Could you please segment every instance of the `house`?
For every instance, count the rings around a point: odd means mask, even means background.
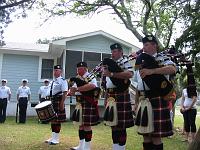
[[[29,86],[31,89],[31,102],[38,102],[38,88],[42,85],[43,79],[49,78],[48,79],[52,80],[53,76],[53,66],[56,64],[61,64],[63,69],[63,76],[67,79],[73,76],[76,76],[76,63],[80,61],[87,61],[89,69],[93,68],[102,61],[103,58],[110,57],[111,55],[109,46],[114,43],[118,42],[123,46],[124,54],[129,54],[133,51],[139,50],[139,48],[125,41],[103,31],[96,31],[75,36],[68,37],[53,41],[49,44],[36,44],[14,43],[8,43],[0,48],[0,77],[8,80],[8,85],[11,89],[12,95],[11,101],[8,105],[7,111],[7,115],[15,116],[16,108],[16,91],[21,83],[21,79],[26,78],[29,80]],[[67,111],[72,111],[75,104],[75,100],[73,97],[69,97],[66,101],[66,105]],[[29,104],[27,115],[36,115],[34,108],[31,108]],[[99,106],[103,105],[103,100],[99,100]]]

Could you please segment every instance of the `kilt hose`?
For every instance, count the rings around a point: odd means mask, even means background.
[[[53,106],[53,108],[55,112],[57,115],[57,117],[55,119],[51,120],[51,123],[54,124],[65,122],[66,122],[66,118],[65,107],[63,111],[60,110],[60,103],[62,99],[62,96],[58,96],[60,97],[53,98],[52,102]]]
[[[165,137],[173,135],[172,124],[171,120],[170,119],[170,112],[168,108],[168,101],[161,99],[163,98],[157,97],[155,98],[150,98],[150,102],[152,106],[153,114],[153,118],[154,118],[153,122],[154,126],[154,132],[150,134],[153,137]]]
[[[77,101],[80,103],[81,103],[82,109],[82,125],[85,126],[92,126],[96,125],[100,123],[99,120],[98,102],[98,100],[94,99],[95,98],[89,96],[79,95],[80,96],[76,96]]]
[[[108,92],[106,96],[106,98],[113,97],[115,99],[117,107],[118,123],[116,126],[112,126],[111,128],[116,129],[124,129],[134,126],[134,122],[132,109],[130,100],[130,96],[129,91],[126,91],[122,93],[114,92]]]

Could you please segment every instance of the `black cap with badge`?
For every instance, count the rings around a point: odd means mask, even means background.
[[[142,39],[143,44],[145,44],[147,42],[153,42],[157,44],[158,44],[158,43],[156,39],[153,35],[147,35],[143,38]]]
[[[110,45],[110,49],[113,50],[115,49],[122,50],[122,46],[118,43],[117,43]]]
[[[85,62],[79,62],[78,64],[77,62],[77,67],[87,67],[87,63]]]
[[[54,69],[62,69],[61,65],[56,65],[55,64]]]

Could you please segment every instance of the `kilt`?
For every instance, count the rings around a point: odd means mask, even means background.
[[[97,108],[98,101],[92,97],[81,95],[80,96],[76,96],[77,101],[81,103],[82,109],[82,125],[85,126],[92,126],[96,125],[100,123],[99,121],[99,117],[98,106]]]
[[[66,118],[65,107],[63,111],[61,111],[59,105],[60,107],[60,103],[62,99],[62,96],[60,96],[55,98],[52,100],[52,102],[54,111],[57,113],[57,117],[55,119],[51,120],[51,123],[56,123],[54,124],[58,123],[61,123],[66,121]]]
[[[154,127],[154,132],[152,133],[151,134],[152,137],[165,137],[173,135],[172,124],[171,120],[170,119],[170,112],[168,108],[168,101],[161,99],[163,98],[157,97],[155,98],[150,98],[150,102],[152,106],[153,112],[154,117],[153,115],[154,121],[153,119]]]
[[[126,91],[122,93],[114,92],[108,92],[106,96],[107,98],[112,97],[116,100],[117,110],[118,120],[118,124],[116,126],[112,126],[113,129],[118,129],[116,128],[123,129],[128,128],[134,126],[134,122],[132,109],[130,100],[130,96],[129,91]]]

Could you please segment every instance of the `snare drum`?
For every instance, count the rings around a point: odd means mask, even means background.
[[[43,102],[42,102],[35,106],[35,109],[40,120],[41,121],[49,121],[53,120],[56,116],[56,114],[53,108],[52,102],[50,101],[45,101]]]

